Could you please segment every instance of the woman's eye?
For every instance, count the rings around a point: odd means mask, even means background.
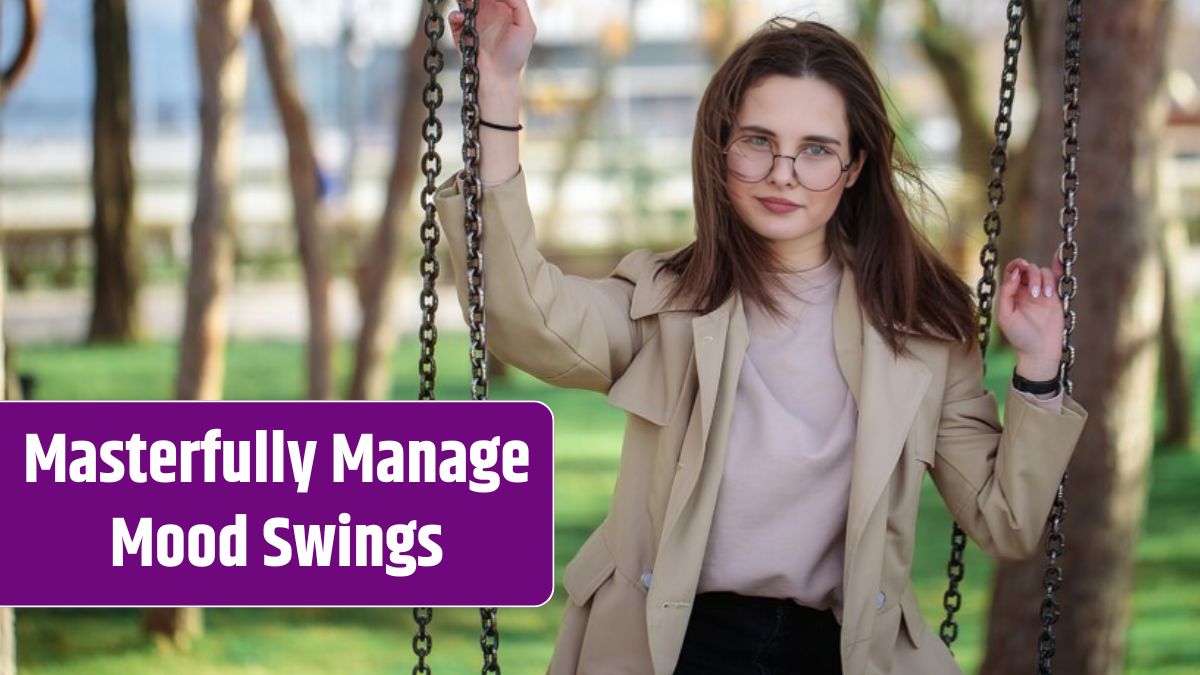
[[[824,156],[832,153],[827,148],[820,145],[809,145],[802,148],[800,154],[815,156]]]
[[[750,145],[757,147],[770,147],[770,141],[766,137],[760,136],[749,136],[743,140]]]

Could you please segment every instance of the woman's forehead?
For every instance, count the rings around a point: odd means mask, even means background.
[[[773,135],[782,140],[810,137],[829,137],[845,143],[849,136],[844,99],[836,88],[823,80],[810,77],[801,78],[778,75],[773,75],[762,79],[746,91],[736,122],[739,127],[750,126],[771,131]]]

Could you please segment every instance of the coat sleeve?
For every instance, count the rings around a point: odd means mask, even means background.
[[[565,274],[538,251],[523,171],[502,184],[484,189],[482,197],[484,279],[488,348],[503,360],[553,385],[588,389],[606,393],[631,360],[640,342],[640,326],[629,317],[633,286],[633,269],[649,257],[648,251],[630,255],[611,277],[599,281]],[[439,217],[449,250],[449,261],[465,320],[468,314],[466,265],[465,202],[453,177],[436,194]]]
[[[952,347],[935,450],[936,457],[932,473],[936,485],[961,527],[988,553],[999,558],[1016,559],[1030,557],[1036,552],[1055,494],[1086,421],[1087,412],[1071,398],[1063,394],[1060,405],[1039,405],[1009,387],[1002,426],[998,418],[996,398],[983,388],[983,363],[978,343],[966,348]]]

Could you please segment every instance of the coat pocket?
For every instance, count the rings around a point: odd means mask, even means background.
[[[570,598],[576,605],[583,606],[589,601],[595,592],[615,572],[615,562],[604,540],[602,528],[598,528],[589,536],[573,559],[564,567],[563,584]]]

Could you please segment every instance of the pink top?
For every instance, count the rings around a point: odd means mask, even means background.
[[[833,333],[833,314],[842,274],[841,264],[832,256],[817,268],[787,274],[785,284],[797,297],[785,296],[780,303],[785,315],[778,319],[751,301],[745,303],[750,340],[737,386],[724,471],[699,582],[699,591],[732,591],[740,594],[794,599],[797,603],[819,609],[840,608],[844,539],[858,407],[837,365]],[[1061,395],[1045,400],[1024,396],[1053,411],[1061,407]]]

